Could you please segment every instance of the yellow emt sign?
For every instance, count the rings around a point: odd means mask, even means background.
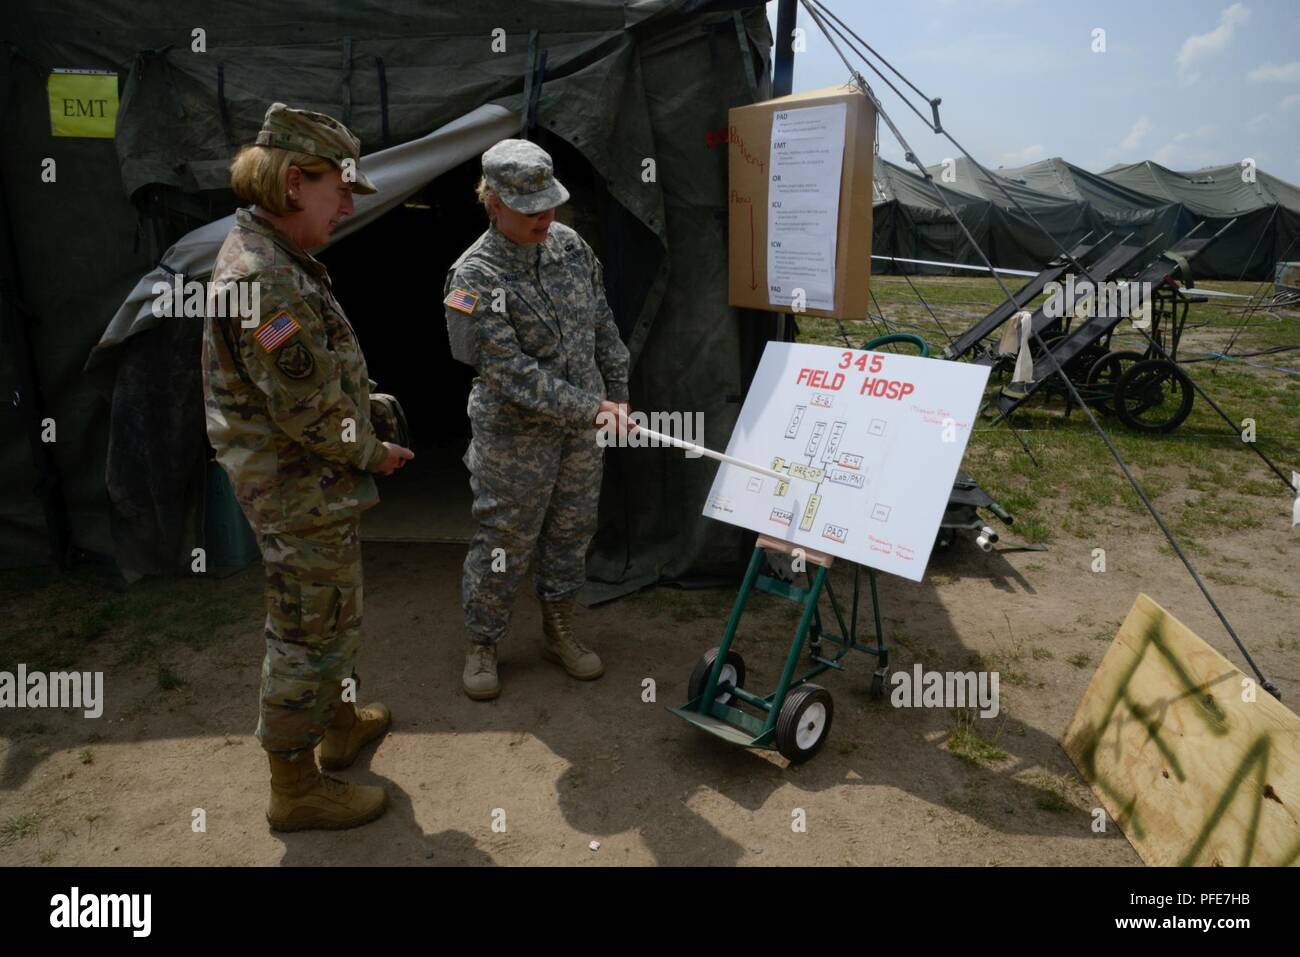
[[[68,137],[113,138],[118,107],[118,80],[117,73],[106,71],[54,69],[47,80],[52,135]]]

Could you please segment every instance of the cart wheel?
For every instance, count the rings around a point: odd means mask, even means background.
[[[693,701],[703,694],[708,677],[719,650],[718,648],[711,648],[699,660],[693,670],[688,683],[688,701]],[[719,684],[726,682],[732,687],[743,687],[746,674],[743,658],[733,650],[728,653],[719,675]],[[715,702],[722,704],[728,704],[734,696],[728,691],[716,695]]]
[[[874,700],[880,700],[884,697],[886,684],[887,674],[880,671],[874,673],[871,681],[869,695]]]
[[[793,763],[800,763],[813,757],[823,746],[829,734],[833,718],[833,702],[830,694],[822,687],[812,684],[802,684],[788,693],[778,715],[775,732],[778,752]]]
[[[1161,359],[1151,359],[1137,362],[1121,375],[1115,387],[1115,411],[1121,421],[1131,428],[1148,433],[1171,432],[1189,416],[1194,397],[1194,391],[1190,378],[1174,363]]]
[[[1124,372],[1134,363],[1143,361],[1144,354],[1134,351],[1116,351],[1105,353],[1090,366],[1086,378],[1086,384],[1098,386],[1112,390]]]

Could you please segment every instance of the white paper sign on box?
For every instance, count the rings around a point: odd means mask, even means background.
[[[986,366],[808,344],[768,343],[726,450],[727,454],[789,475],[783,483],[725,463],[720,466],[704,508],[706,516],[921,582],[990,372]]]
[[[773,114],[769,168],[767,272],[770,304],[790,306],[796,290],[803,290],[803,308],[834,310],[835,266],[843,155],[845,146],[846,108],[844,102],[830,105],[783,110]]]

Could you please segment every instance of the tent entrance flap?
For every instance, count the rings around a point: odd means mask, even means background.
[[[488,227],[486,215],[474,193],[481,169],[478,155],[446,170],[407,199],[335,243],[320,256],[361,343],[377,391],[395,395],[403,405],[417,458],[393,476],[379,478],[380,504],[365,514],[361,531],[364,540],[467,543],[475,532],[468,470],[461,461],[472,435],[466,407],[475,372],[452,357],[442,316],[445,271]],[[599,176],[583,154],[542,129],[537,136],[554,157],[572,199],[557,211],[557,220],[578,230],[597,250],[625,248],[633,243],[628,221],[611,215],[613,202],[598,186]],[[614,301],[635,313],[641,306],[621,296]]]
[[[444,268],[480,235],[487,222],[473,195],[479,165],[476,157],[448,170],[406,201],[335,244],[320,257],[330,271],[333,286],[361,342],[370,375],[379,391],[396,395],[406,412],[415,459],[393,476],[378,478],[381,502],[363,517],[362,536],[366,541],[468,542],[474,531],[468,473],[461,460],[470,436],[466,402],[474,371],[452,358],[442,317]]]

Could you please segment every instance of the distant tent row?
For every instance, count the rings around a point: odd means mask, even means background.
[[[1036,270],[1059,253],[1058,245],[1067,249],[1091,233],[1094,239],[1109,232],[1162,246],[1171,245],[1201,222],[1207,234],[1236,219],[1233,228],[1197,261],[1196,275],[1201,278],[1260,280],[1272,278],[1277,261],[1295,257],[1300,245],[1300,188],[1261,171],[1229,165],[1179,173],[1149,161],[1092,173],[1056,157],[1018,168],[994,170],[991,178],[963,157],[950,166],[930,166],[931,184],[914,171],[878,158],[875,176],[873,254],[979,265],[982,261],[956,223],[954,212],[995,266]],[[874,272],[892,271],[889,264],[876,261]],[[950,214],[936,188],[954,211]]]

